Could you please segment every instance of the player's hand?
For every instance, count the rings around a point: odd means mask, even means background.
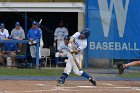
[[[59,51],[59,53],[63,53],[63,51]]]
[[[57,39],[55,35],[54,39],[55,43]]]
[[[33,39],[32,38],[28,40],[30,41],[28,42],[33,43]]]
[[[6,51],[2,51],[3,54],[7,52]]]
[[[59,53],[60,56],[63,56],[63,53]]]
[[[72,43],[70,43],[69,42],[68,47],[72,49]]]
[[[56,47],[56,43],[54,41],[53,46]]]
[[[72,36],[69,41],[69,43],[73,43],[74,39]]]

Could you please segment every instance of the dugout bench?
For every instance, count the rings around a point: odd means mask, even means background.
[[[18,43],[16,44],[20,43],[25,44],[29,44],[29,40],[0,40],[0,44],[9,43]],[[37,40],[36,49],[36,67],[38,70],[39,66],[39,40]],[[22,56],[18,55],[18,56],[15,57],[18,58],[25,58],[26,56],[27,55]]]

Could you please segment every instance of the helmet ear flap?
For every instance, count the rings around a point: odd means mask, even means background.
[[[81,35],[85,35],[85,38],[88,38],[90,34],[90,30],[88,28],[84,28],[80,33]]]

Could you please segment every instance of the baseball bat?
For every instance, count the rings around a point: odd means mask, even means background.
[[[76,59],[74,56],[75,55],[71,53],[72,56],[76,65],[77,65],[78,69],[81,70],[81,68]]]
[[[76,59],[74,56],[74,54],[70,52],[71,48],[69,47],[68,46],[69,52],[73,58],[75,63],[77,66],[80,71],[81,69],[81,68]]]
[[[42,19],[40,19],[39,24],[39,26],[42,22]]]

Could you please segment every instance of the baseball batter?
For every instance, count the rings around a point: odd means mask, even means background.
[[[69,52],[68,46],[69,40],[69,36],[67,34],[64,38],[64,42],[60,42],[62,43],[58,46],[58,51],[56,52],[55,57],[56,66],[58,66],[59,62],[59,57],[67,57],[68,52]]]
[[[64,84],[65,83],[65,79],[68,77],[71,72],[72,68],[74,72],[76,75],[82,76],[86,78],[95,86],[96,86],[96,82],[95,78],[86,73],[85,71],[79,69],[81,69],[81,63],[83,59],[83,57],[82,53],[85,48],[86,48],[87,44],[87,38],[89,37],[90,33],[89,29],[87,28],[84,29],[80,32],[76,32],[70,39],[68,46],[70,51],[68,54],[68,61],[67,61],[65,69],[64,68],[64,73],[63,73],[58,81],[58,85]]]

